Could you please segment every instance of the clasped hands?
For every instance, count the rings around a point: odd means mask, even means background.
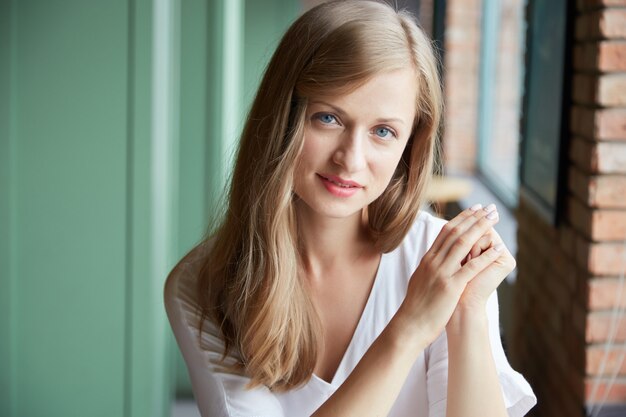
[[[464,211],[445,225],[411,277],[405,299],[399,311],[414,326],[414,330],[432,341],[446,327],[453,315],[468,314],[485,314],[486,304],[489,297],[506,276],[515,268],[516,262],[493,227],[500,219],[495,205],[491,204],[485,207],[478,204]]]

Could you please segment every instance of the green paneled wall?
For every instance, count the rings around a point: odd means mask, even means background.
[[[289,26],[293,22],[300,12],[300,2],[295,0],[269,0],[263,1],[247,0],[245,8],[244,51],[244,78],[243,107],[247,110],[253,99],[262,75],[268,62],[277,46],[280,39]]]
[[[126,245],[126,107],[128,6],[119,2],[65,2],[62,7],[53,2],[22,1],[13,3],[13,50],[14,87],[11,99],[12,161],[11,184],[14,189],[12,255],[13,330],[10,336],[16,348],[10,355],[15,371],[10,382],[15,385],[14,409],[19,416],[61,415],[53,410],[78,416],[89,410],[91,415],[122,415],[124,404]],[[68,392],[76,396],[76,402],[68,402]]]
[[[250,0],[129,0],[125,1],[69,0],[0,0],[0,271],[0,365],[0,417],[167,416],[175,385],[181,393],[189,393],[189,384],[179,358],[173,361],[174,346],[163,310],[162,287],[166,274],[176,261],[201,238],[221,192],[243,118],[264,67],[279,37],[298,11],[297,0],[256,1]]]
[[[2,347],[3,357],[1,416],[167,416],[166,329],[160,298],[163,276],[155,276],[155,226],[148,221],[159,204],[151,195],[153,157],[151,128],[152,2],[142,0],[123,2],[49,1],[2,1],[2,54],[0,82],[5,93],[0,96],[2,124],[2,195],[8,196],[2,207],[2,287],[0,293],[10,301],[2,306],[8,314],[2,322]]]
[[[0,336],[0,382],[0,416],[9,416],[13,414],[13,403],[9,400],[14,397],[15,386],[12,382],[12,377],[15,373],[11,353],[14,349],[14,340],[11,336],[14,332],[14,322],[13,318],[14,302],[13,287],[11,283],[14,272],[14,262],[10,261],[14,258],[13,225],[13,220],[15,197],[12,182],[14,169],[12,161],[15,147],[11,137],[14,124],[11,124],[14,94],[11,93],[12,78],[15,72],[11,64],[11,56],[14,50],[12,46],[15,36],[15,26],[10,24],[14,17],[11,5],[7,0],[1,0],[0,5]]]

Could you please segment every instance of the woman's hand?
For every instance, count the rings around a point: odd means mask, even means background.
[[[445,225],[411,277],[407,291],[407,295],[398,312],[403,324],[410,327],[409,331],[431,341],[439,335],[450,319],[470,282],[500,259],[503,247],[499,245],[491,245],[481,254],[464,263],[472,249],[499,219],[494,205],[490,205],[483,209],[478,205],[464,211]],[[499,276],[498,269],[487,274],[489,278],[475,288],[468,300],[479,298],[497,279],[492,277]]]
[[[509,250],[505,247],[499,234],[492,228],[475,244],[467,258],[468,261],[477,257],[499,244],[501,249],[499,255],[494,262],[490,264],[487,268],[476,275],[467,285],[459,301],[455,314],[463,312],[476,310],[483,313],[489,297],[497,288],[510,272],[514,270],[516,266],[516,262]]]

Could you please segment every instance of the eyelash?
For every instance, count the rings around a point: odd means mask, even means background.
[[[313,116],[313,118],[321,122],[321,123],[327,125],[332,123],[330,122],[325,122],[321,119],[324,117],[329,116],[333,118],[333,121],[340,125],[336,116],[331,113],[327,113],[321,112],[323,113],[318,113]],[[392,136],[395,140],[398,138],[397,134],[394,129],[391,128],[383,125],[384,126],[378,126],[374,128],[374,132],[375,131],[379,129],[384,129],[388,131]],[[382,140],[384,140],[387,138],[376,135]]]

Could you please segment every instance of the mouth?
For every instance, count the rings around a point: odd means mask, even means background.
[[[356,182],[348,180],[343,179],[339,177],[331,175],[327,175],[317,174],[318,176],[327,181],[339,187],[348,189],[363,188],[363,186]]]

